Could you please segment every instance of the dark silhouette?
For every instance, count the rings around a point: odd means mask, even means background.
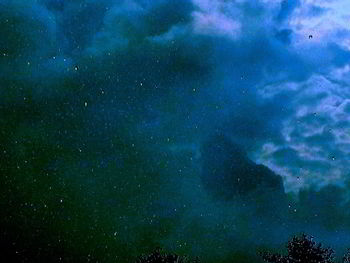
[[[334,255],[333,249],[329,248],[323,248],[321,243],[317,244],[311,239],[313,238],[303,234],[300,236],[295,236],[289,241],[287,245],[288,255],[285,256],[277,253],[273,254],[269,252],[264,251],[260,253],[264,261],[272,263],[333,263]],[[343,262],[348,262],[346,261],[343,260]]]
[[[321,243],[317,243],[313,240],[313,236],[302,233],[301,235],[292,237],[288,242],[286,246],[287,250],[287,255],[282,255],[278,253],[272,253],[265,250],[259,251],[259,254],[265,262],[276,263],[335,263],[334,258],[334,250],[329,247],[323,247]],[[139,256],[135,263],[200,263],[199,258],[194,259],[190,259],[186,256],[181,256],[174,253],[165,253],[159,246],[151,254]],[[350,263],[350,247],[343,257],[341,263]]]
[[[346,253],[343,257],[342,259],[342,263],[350,263],[350,249],[349,247]]]
[[[180,256],[173,253],[163,253],[161,248],[156,248],[151,254],[147,255],[141,256],[137,259],[135,263],[198,263],[200,262],[198,258],[194,260],[189,259],[185,256]]]
[[[309,39],[313,38],[313,35],[309,35]]]

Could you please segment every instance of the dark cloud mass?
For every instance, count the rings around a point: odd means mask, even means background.
[[[207,262],[260,262],[255,252],[260,247],[281,248],[291,235],[304,231],[342,251],[350,243],[349,186],[350,143],[349,30],[346,11],[350,8],[346,0],[333,1],[303,0],[291,1],[155,0],[112,1],[78,0],[0,0],[0,223],[1,245],[7,251],[5,256],[24,262],[52,261],[75,262],[132,262],[138,254],[150,252],[159,246],[176,253],[198,256]]]
[[[277,21],[282,22],[290,16],[294,10],[296,8],[300,5],[300,1],[298,0],[294,0],[290,1],[286,0],[282,0],[284,1],[281,1],[281,5],[280,10],[277,17]]]
[[[203,165],[202,169],[202,180],[204,185],[207,189],[220,197],[228,199],[234,198],[236,196],[240,196],[242,197],[251,193],[260,191],[273,192],[280,196],[284,194],[284,190],[282,180],[280,177],[263,165],[257,165],[253,163],[239,147],[240,146],[234,144],[228,139],[222,136],[214,136],[203,144],[201,152]]]

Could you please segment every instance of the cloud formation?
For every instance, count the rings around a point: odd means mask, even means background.
[[[83,250],[70,236],[88,237],[87,246],[99,260],[117,255],[129,260],[138,253],[134,247],[144,251],[160,244],[183,252],[204,255],[213,261],[217,258],[224,261],[243,252],[245,245],[259,246],[267,242],[277,246],[297,229],[312,230],[333,242],[349,229],[347,214],[342,213],[347,207],[350,141],[349,134],[350,95],[348,89],[350,75],[349,26],[347,22],[348,1],[285,0],[235,1],[213,0],[100,1],[90,0],[63,1],[59,0],[23,1],[0,0],[0,106],[1,122],[0,169],[6,176],[2,178],[2,198],[19,209],[1,219],[9,226],[15,216],[20,223],[18,233],[48,223],[48,230],[39,227],[38,238],[51,233],[55,242],[63,239],[67,247],[78,254]],[[247,253],[246,260],[254,260],[255,256]],[[231,244],[237,245],[237,251],[231,252]],[[20,216],[16,216],[21,207],[26,207]],[[36,210],[47,216],[38,218]],[[330,235],[330,231],[337,229],[339,234]],[[28,224],[21,224],[24,218],[29,218]]]
[[[271,193],[271,199],[276,198],[276,195],[284,195],[284,190],[281,178],[275,174],[263,165],[257,165],[250,161],[244,152],[239,146],[232,143],[226,138],[222,136],[214,136],[203,144],[201,154],[203,164],[202,171],[202,178],[204,186],[210,191],[220,198],[229,199],[236,197],[243,197],[252,193],[261,191]]]

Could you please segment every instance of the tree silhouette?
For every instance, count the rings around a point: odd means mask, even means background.
[[[295,236],[288,242],[287,247],[288,255],[285,256],[280,254],[273,254],[269,252],[264,251],[260,253],[264,261],[272,263],[333,263],[334,255],[333,249],[329,248],[323,248],[320,242],[318,245],[311,239],[313,238],[303,234],[300,236]],[[342,261],[347,263],[350,261]]]
[[[135,263],[198,263],[200,262],[198,258],[194,260],[189,259],[185,256],[181,256],[171,253],[162,253],[162,249],[160,248],[156,248],[151,254],[147,255],[140,256]]]
[[[342,259],[342,263],[350,263],[350,248],[348,248],[346,253],[343,257]]]

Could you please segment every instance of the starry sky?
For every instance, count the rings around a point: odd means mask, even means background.
[[[281,249],[290,236],[304,231],[340,253],[350,246],[350,182],[349,178],[350,152],[350,33],[349,18],[350,2],[345,0],[43,0],[0,0],[0,244],[7,254],[20,262],[133,262],[138,255],[149,252],[159,246],[168,251],[200,257],[203,262],[261,262],[255,251],[262,248]]]

